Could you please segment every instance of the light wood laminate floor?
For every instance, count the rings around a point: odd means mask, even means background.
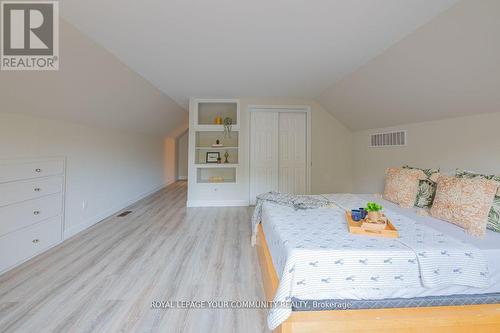
[[[255,249],[250,246],[250,209],[238,207],[230,208],[185,208],[187,186],[185,182],[178,182],[130,207],[133,213],[125,217],[111,217],[15,269],[0,276],[0,332],[239,332],[266,332],[266,310],[248,309],[243,310],[197,309],[151,309],[151,302],[157,300],[264,300],[261,278]]]

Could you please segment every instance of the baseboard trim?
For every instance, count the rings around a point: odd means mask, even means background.
[[[118,212],[129,206],[134,203],[174,183],[176,181],[171,181],[163,185],[158,186],[151,190],[141,194],[133,198],[115,206],[100,214],[96,215],[84,222],[64,230],[63,236],[63,240],[66,240],[74,236],[92,226],[114,215]]]
[[[219,200],[215,201],[205,200],[188,200],[187,203],[187,207],[235,207],[247,206],[249,205],[248,201],[244,200]]]

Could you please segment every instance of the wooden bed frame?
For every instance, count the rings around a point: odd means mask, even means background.
[[[273,332],[275,333],[340,333],[389,332],[462,333],[475,332],[479,333],[500,332],[500,304],[486,304],[482,305],[448,306],[412,308],[374,309],[293,312],[289,318]],[[257,248],[264,289],[267,300],[272,300],[277,289],[279,280],[273,265],[262,227],[259,225],[257,237]]]

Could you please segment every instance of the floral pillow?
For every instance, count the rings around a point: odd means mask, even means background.
[[[424,169],[413,167],[407,165],[402,168],[421,170],[425,174],[426,178],[419,181],[418,193],[416,197],[415,206],[421,208],[431,208],[435,196],[436,188],[436,182],[439,177],[440,169]]]
[[[499,187],[495,197],[489,213],[487,227],[489,229],[500,233],[500,186]],[[495,181],[500,185],[500,179],[500,175],[484,175],[462,170],[456,170],[456,177],[463,178],[478,178],[490,180]]]
[[[419,187],[419,181],[425,179],[426,177],[422,170],[397,168],[388,168],[386,171],[386,178],[383,198],[387,200],[398,204],[402,207],[409,208],[414,206]]]
[[[444,176],[440,176],[438,180],[436,194],[433,205],[430,211],[431,215],[437,218],[451,222],[463,228],[469,233],[475,236],[482,236],[485,234],[488,217],[489,212],[498,187],[497,183],[490,180],[479,178],[464,178]]]

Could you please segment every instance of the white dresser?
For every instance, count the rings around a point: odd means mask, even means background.
[[[45,159],[0,161],[0,273],[10,269],[46,250],[62,241],[64,213],[65,165],[65,158],[47,158]]]

